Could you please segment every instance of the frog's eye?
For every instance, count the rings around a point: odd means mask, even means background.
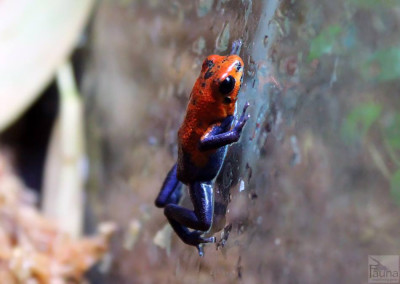
[[[236,81],[234,77],[230,76],[228,76],[221,82],[219,86],[219,90],[221,94],[226,95],[228,94],[234,89]]]

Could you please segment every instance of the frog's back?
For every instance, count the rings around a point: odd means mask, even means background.
[[[214,150],[200,151],[199,144],[202,138],[209,133],[214,126],[218,126],[221,122],[229,116],[233,116],[235,108],[238,93],[242,79],[242,74],[243,62],[240,57],[233,55],[227,56],[211,55],[204,61],[200,75],[196,81],[192,90],[186,112],[186,115],[181,127],[178,132],[178,142],[179,146],[177,175],[179,180],[185,183],[208,181],[212,180],[218,173],[222,164],[227,148],[226,146]],[[233,82],[241,82],[234,85],[229,93],[221,93],[221,84],[228,76],[233,79]],[[227,131],[231,125],[227,125]]]

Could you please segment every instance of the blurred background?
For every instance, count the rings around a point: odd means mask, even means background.
[[[3,0],[0,4],[0,205],[0,283],[366,283],[368,279],[368,255],[397,255],[400,251],[400,38],[400,3],[394,0],[310,0],[198,0],[194,1],[66,0]],[[245,78],[239,98],[238,109],[248,100],[250,117],[239,143],[230,147],[222,169],[215,182],[215,196],[226,212],[221,231],[216,232],[217,243],[205,246],[205,256],[200,259],[195,248],[183,244],[171,230],[161,210],[152,205],[165,176],[177,157],[176,133],[183,119],[189,95],[205,57],[210,54],[228,55],[232,41],[240,38],[243,42],[240,54],[245,63]]]

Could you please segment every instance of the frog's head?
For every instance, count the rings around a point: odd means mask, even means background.
[[[243,81],[243,76],[244,64],[242,59],[238,55],[232,54],[227,56],[211,55],[206,58],[203,63],[201,73],[198,80],[200,85],[199,87],[206,91],[219,109],[223,110],[227,115],[231,115],[234,113],[235,105],[239,91]]]

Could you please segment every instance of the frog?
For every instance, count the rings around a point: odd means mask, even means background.
[[[235,114],[239,91],[243,83],[244,69],[244,64],[239,54],[242,43],[240,39],[233,42],[230,54],[225,56],[215,54],[207,56],[202,65],[200,74],[196,81],[190,94],[184,119],[178,131],[178,155],[177,160],[168,173],[162,185],[155,202],[156,207],[164,209],[164,214],[174,231],[185,244],[196,247],[200,256],[204,255],[203,245],[209,243],[215,243],[217,239],[213,236],[205,236],[212,226],[214,206],[213,181],[221,169],[227,152],[228,146],[239,141],[243,128],[251,115],[245,113],[250,103],[246,102],[239,118],[235,120]],[[193,207],[193,211],[180,205],[184,184],[188,189],[189,194]]]

